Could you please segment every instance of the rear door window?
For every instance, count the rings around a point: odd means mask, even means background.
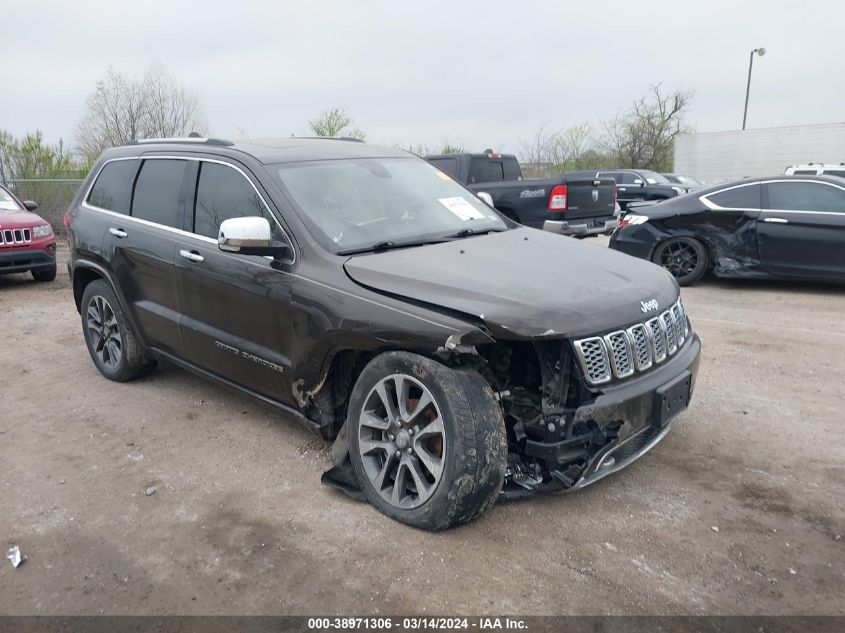
[[[129,196],[131,185],[138,167],[138,160],[118,160],[107,163],[100,172],[87,198],[87,203],[93,206],[118,213],[129,214]]]
[[[845,169],[841,169],[843,170],[825,170],[823,173],[824,175],[842,177],[840,178],[845,178]]]
[[[845,190],[834,186],[818,182],[773,182],[768,184],[769,209],[778,210],[816,211],[845,213]]]
[[[148,159],[143,162],[135,185],[131,213],[133,217],[175,228],[182,228],[181,215],[181,208],[184,201],[185,177],[189,164],[187,160],[167,159]]]
[[[202,162],[198,181],[194,217],[194,234],[217,239],[220,225],[225,220],[237,217],[261,216],[269,221],[273,239],[277,241],[286,241],[283,233],[269,210],[265,205],[254,187],[243,175],[231,167],[216,163]]]
[[[750,209],[759,210],[761,207],[761,188],[760,184],[751,184],[749,185],[737,187],[708,195],[706,198],[713,203],[724,209]]]

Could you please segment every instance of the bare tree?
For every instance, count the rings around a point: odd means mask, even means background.
[[[309,121],[309,127],[316,136],[323,137],[337,137],[342,136],[364,140],[366,135],[360,129],[356,128],[350,129],[353,124],[353,120],[344,110],[337,108],[332,109],[322,112],[320,116],[313,120]]]
[[[557,175],[575,169],[585,169],[593,166],[596,153],[592,127],[586,122],[568,128],[561,132],[551,131],[547,123],[542,123],[532,137],[526,141],[522,141],[520,158],[526,175],[531,177]]]
[[[664,94],[659,83],[651,86],[648,94],[635,101],[629,110],[603,125],[604,133],[602,144],[606,152],[614,156],[618,167],[629,168],[643,168],[665,171],[672,169],[674,140],[678,135],[692,132],[692,127],[685,122],[684,118],[689,109],[693,93],[679,90]]]
[[[131,139],[182,136],[186,136],[192,132],[205,133],[206,126],[197,97],[181,86],[157,63],[149,68],[141,79],[127,77],[111,67],[104,77],[98,81],[94,91],[86,101],[86,110],[77,127],[76,138],[79,151],[89,162],[95,160],[104,149],[124,143]]]
[[[570,170],[587,168],[591,165],[585,164],[585,159],[594,146],[591,126],[587,123],[582,123],[568,128],[562,132],[554,135],[549,139],[548,148],[548,156],[552,171],[560,174]]]

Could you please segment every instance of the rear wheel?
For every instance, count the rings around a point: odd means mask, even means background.
[[[349,452],[358,482],[367,499],[383,513],[397,520],[418,528],[435,531],[470,521],[495,502],[502,485],[506,468],[507,442],[502,414],[486,381],[476,371],[449,368],[428,358],[404,352],[388,352],[373,359],[362,372],[353,390],[347,417]]]
[[[668,240],[660,244],[654,253],[653,261],[668,270],[675,278],[680,286],[690,285],[700,280],[706,272],[708,265],[708,256],[704,245],[699,241],[690,237],[680,237]]]
[[[123,382],[149,374],[155,367],[156,363],[143,349],[137,337],[131,329],[114,292],[104,280],[96,280],[86,286],[81,303],[81,314],[83,330],[87,348],[94,363],[102,375],[111,380]]]
[[[57,273],[57,267],[55,263],[49,268],[30,271],[35,281],[42,282],[49,282],[55,280]]]

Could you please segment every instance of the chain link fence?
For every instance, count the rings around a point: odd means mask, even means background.
[[[20,200],[32,200],[38,204],[37,213],[50,223],[56,235],[64,235],[63,217],[83,181],[82,179],[8,179],[0,182],[14,193]]]

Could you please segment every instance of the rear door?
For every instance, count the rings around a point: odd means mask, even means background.
[[[760,254],[763,267],[773,274],[827,278],[842,278],[845,273],[845,186],[824,181],[808,180],[775,180],[766,182],[764,186],[764,207],[758,227]]]
[[[173,355],[184,356],[184,348],[179,325],[180,311],[176,281],[175,258],[180,246],[184,211],[193,164],[187,159],[144,157],[132,188],[129,215],[110,214],[107,221],[108,227],[103,240],[103,251],[135,321],[142,330],[142,334],[150,345]]]
[[[182,332],[189,360],[195,366],[273,400],[289,404],[292,400],[289,382],[291,330],[291,276],[282,271],[286,266],[264,257],[222,252],[217,245],[218,228],[224,220],[235,217],[262,216],[270,222],[275,240],[290,242],[279,222],[269,209],[264,196],[242,165],[221,161],[202,160],[197,162],[198,172],[194,193],[189,201],[188,237],[177,254],[179,293],[182,312]]]

